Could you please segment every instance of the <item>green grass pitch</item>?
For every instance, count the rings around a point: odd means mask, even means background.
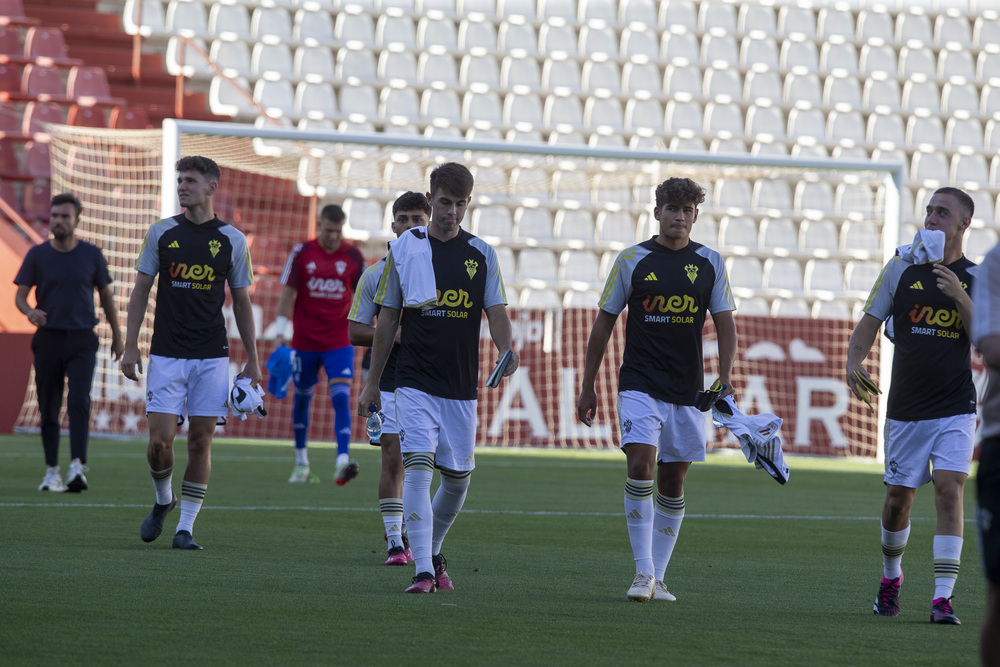
[[[169,548],[178,510],[169,515],[162,538],[148,545],[139,540],[139,526],[154,499],[142,441],[91,441],[89,490],[79,495],[36,492],[45,468],[37,436],[0,436],[0,659],[5,665],[88,664],[600,665],[605,664],[746,665],[975,665],[985,589],[972,518],[973,480],[966,492],[966,540],[954,604],[963,625],[939,627],[927,623],[932,589],[933,496],[929,486],[918,493],[904,565],[901,617],[877,618],[871,611],[881,569],[878,518],[884,494],[878,465],[793,457],[791,480],[783,487],[738,457],[724,454],[692,467],[686,487],[687,514],[665,581],[678,602],[638,604],[624,598],[634,570],[623,517],[624,458],[619,452],[480,451],[465,508],[444,545],[456,590],[421,596],[404,595],[413,567],[387,567],[377,504],[378,450],[365,444],[352,447],[361,475],[343,488],[332,483],[335,452],[328,444],[311,447],[312,468],[320,484],[287,484],[293,463],[290,444],[216,441],[212,481],[194,532],[205,551],[183,552]],[[177,471],[183,470],[184,441],[178,441]]]

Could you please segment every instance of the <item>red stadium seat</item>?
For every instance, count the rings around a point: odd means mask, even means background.
[[[24,140],[28,137],[22,134],[22,116],[20,112],[8,107],[0,108],[0,139],[15,140]]]
[[[23,134],[30,135],[38,133],[46,133],[46,124],[51,123],[61,124],[65,122],[65,117],[61,106],[50,102],[29,102],[25,107],[23,116],[22,129]]]
[[[23,216],[25,220],[30,222],[37,221],[48,223],[50,216],[50,205],[51,199],[49,182],[42,183],[37,182],[33,184],[26,184],[23,193]]]
[[[73,105],[68,112],[67,123],[73,126],[103,128],[107,127],[107,123],[104,110],[98,107],[92,107]]]
[[[51,178],[50,157],[49,145],[47,143],[31,141],[25,145],[24,153],[25,173],[33,178],[46,179]]]
[[[24,95],[34,99],[45,100],[65,99],[65,88],[59,70],[55,67],[33,64],[27,64],[22,72],[21,91]]]
[[[27,17],[21,0],[0,0],[0,25],[5,26],[17,25],[28,26],[38,25],[41,22],[37,19]]]
[[[119,104],[125,101],[112,98],[106,74],[102,68],[93,66],[74,66],[69,73],[66,86],[67,97],[76,100],[79,105],[90,106],[96,104]]]
[[[19,194],[14,182],[6,180],[0,180],[0,198],[20,214],[21,212],[21,206]]]
[[[24,51],[19,31],[13,28],[0,26],[0,63],[13,62],[22,62],[25,60],[23,55]]]
[[[66,46],[62,31],[58,28],[48,27],[33,27],[28,30],[25,39],[24,53],[25,57],[42,65],[59,65],[68,66],[82,62],[68,57]]]
[[[16,93],[20,90],[21,82],[21,69],[16,64],[10,63],[0,63],[0,92]]]
[[[23,177],[23,171],[19,155],[14,143],[9,141],[0,141],[0,179],[18,179]]]
[[[119,106],[112,109],[109,127],[116,129],[148,129],[152,127],[146,110],[142,107],[133,106],[128,108]]]

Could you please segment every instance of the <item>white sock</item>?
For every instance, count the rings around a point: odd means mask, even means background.
[[[193,524],[202,506],[203,501],[207,488],[206,484],[195,483],[184,480],[182,483],[182,493],[180,505],[180,518],[177,528],[177,533],[183,530],[193,534]]]
[[[629,537],[633,552],[637,573],[653,574],[652,541],[653,511],[653,480],[634,480],[628,477],[625,489],[624,500],[624,506]]]
[[[171,466],[161,471],[156,471],[150,470],[156,495],[156,503],[162,505],[168,504],[173,500],[172,485],[172,474],[173,466]]]
[[[303,447],[301,448],[294,448],[296,465],[300,466],[309,467],[309,462],[307,450],[307,447]]]
[[[670,498],[658,493],[655,502],[652,530],[652,552],[655,578],[660,581],[664,580],[665,572],[677,540],[682,521],[684,517],[685,503],[683,495],[679,498]]]
[[[881,523],[881,545],[883,556],[883,577],[891,581],[901,576],[901,560],[910,532],[910,523],[902,531],[888,531]]]
[[[456,476],[442,471],[439,487],[434,496],[432,504],[434,516],[433,523],[432,556],[440,553],[444,539],[460,511],[464,503],[469,485],[471,472]]]
[[[385,498],[379,500],[380,508],[385,529],[387,544],[387,549],[391,549],[403,546],[402,538],[403,514],[403,503],[401,498]]]
[[[961,553],[963,545],[963,537],[949,535],[935,535],[933,539],[933,551],[935,582],[935,587],[933,599],[952,597],[953,592],[959,569]]]
[[[424,572],[433,574],[434,570],[431,558],[433,534],[434,530],[433,511],[430,495],[430,489],[433,473],[429,470],[418,468],[404,469],[403,498],[404,518],[406,525],[417,574]]]
[[[349,462],[349,454],[343,453],[345,454],[338,454],[336,461],[336,464],[338,467]]]

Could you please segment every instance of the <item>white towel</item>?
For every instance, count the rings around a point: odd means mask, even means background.
[[[399,275],[404,308],[428,309],[437,305],[438,299],[430,242],[425,229],[411,228],[389,244],[396,270]]]
[[[940,263],[944,258],[945,233],[940,230],[919,229],[916,234],[912,243],[897,248],[897,255],[903,260],[918,264]]]
[[[788,481],[790,471],[783,458],[781,439],[778,434],[784,420],[772,414],[745,415],[738,410],[732,394],[714,404],[712,410],[713,418],[728,429],[738,439],[741,448],[748,462],[754,463],[756,468],[762,468],[782,485]]]

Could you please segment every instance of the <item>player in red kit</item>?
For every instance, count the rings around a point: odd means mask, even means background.
[[[293,427],[295,442],[295,467],[289,481],[300,483],[308,481],[310,473],[307,446],[310,405],[321,365],[326,374],[334,415],[334,424],[338,449],[335,480],[338,485],[344,485],[358,474],[358,464],[350,460],[351,412],[349,402],[350,384],[353,377],[354,350],[349,341],[347,316],[353,302],[354,292],[365,266],[362,254],[356,247],[343,242],[344,211],[337,204],[323,207],[317,229],[317,238],[296,245],[289,255],[281,275],[283,290],[278,304],[276,325],[278,345],[284,345],[288,318],[292,316],[293,332],[291,341],[294,385]]]

